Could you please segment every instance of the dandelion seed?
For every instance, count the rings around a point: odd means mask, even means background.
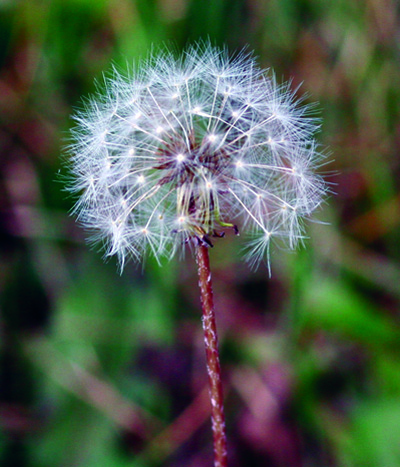
[[[147,254],[155,255],[158,262],[162,257],[170,258],[191,240],[202,242],[210,236],[220,236],[228,227],[240,232],[247,259],[256,266],[263,258],[268,261],[270,241],[282,239],[293,249],[304,236],[304,222],[322,202],[327,187],[317,171],[323,157],[314,139],[314,134],[320,124],[308,114],[308,107],[297,104],[289,85],[278,85],[273,73],[260,69],[252,57],[243,53],[230,60],[226,51],[207,45],[188,47],[183,58],[178,60],[167,52],[143,62],[136,72],[125,78],[116,72],[106,81],[105,97],[91,99],[84,109],[75,116],[77,123],[69,150],[72,157],[73,180],[70,189],[81,194],[74,210],[80,222],[94,232],[94,238],[103,240],[107,255],[117,254],[122,267],[128,257],[141,261]]]

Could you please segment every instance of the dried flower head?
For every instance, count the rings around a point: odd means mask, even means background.
[[[320,204],[326,189],[323,180],[315,171],[322,157],[313,138],[319,123],[309,113],[308,106],[298,106],[288,85],[277,85],[274,75],[258,67],[251,55],[242,53],[230,59],[226,51],[204,44],[190,47],[179,60],[167,51],[148,58],[126,79],[115,71],[106,81],[105,94],[91,99],[75,117],[78,124],[74,131],[71,145],[73,180],[70,189],[81,194],[74,210],[78,219],[94,233],[94,238],[103,240],[107,255],[118,255],[121,267],[128,256],[141,260],[150,251],[158,261],[163,256],[170,257],[190,241],[211,245],[211,238],[222,236],[227,228],[245,234],[248,260],[255,264],[268,255],[270,240],[283,237],[292,249],[303,236],[303,222]]]

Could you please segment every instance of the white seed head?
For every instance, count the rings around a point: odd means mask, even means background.
[[[313,137],[320,124],[307,111],[307,106],[299,106],[289,85],[278,85],[273,74],[259,68],[252,57],[243,53],[230,59],[226,51],[204,44],[188,48],[179,60],[168,52],[149,58],[126,78],[115,71],[107,80],[105,92],[91,99],[82,111],[74,117],[77,122],[69,150],[72,157],[73,180],[69,189],[80,194],[74,210],[79,221],[94,232],[94,238],[103,240],[107,255],[118,255],[121,267],[129,256],[140,262],[149,252],[158,260],[164,256],[170,257],[190,241],[211,245],[210,237],[219,236],[228,228],[241,232],[249,261],[254,264],[268,257],[270,240],[282,237],[292,249],[304,235],[303,219],[309,216],[321,203],[326,187],[322,177],[315,172],[323,158]]]

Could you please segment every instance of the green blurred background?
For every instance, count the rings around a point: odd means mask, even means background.
[[[252,273],[240,258],[237,238],[221,240],[211,252],[225,387],[230,460],[230,467],[400,467],[400,190],[400,142],[399,3],[394,0],[269,0],[0,0],[0,206],[1,210],[0,303],[0,466],[5,467],[204,467],[212,465],[211,432],[196,272],[191,256],[160,267],[149,261],[143,271],[131,264],[119,277],[114,259],[104,264],[99,253],[85,245],[84,233],[67,214],[73,202],[66,194],[57,171],[62,170],[60,155],[72,123],[70,116],[82,97],[94,91],[94,81],[114,63],[124,68],[155,45],[171,41],[178,50],[200,37],[235,51],[248,44],[264,67],[273,67],[280,82],[291,78],[310,102],[318,100],[324,124],[318,140],[331,152],[327,178],[335,192],[316,218],[330,224],[311,223],[306,248],[294,253],[276,250],[272,253],[272,279],[264,266]]]

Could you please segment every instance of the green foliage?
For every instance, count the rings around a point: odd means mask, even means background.
[[[400,361],[399,357],[400,259],[400,232],[398,136],[400,100],[396,2],[261,0],[252,1],[142,0],[0,1],[0,143],[1,159],[0,196],[2,218],[0,268],[0,465],[7,467],[144,467],[212,464],[207,407],[201,395],[206,385],[196,272],[190,252],[183,260],[159,267],[150,260],[141,271],[131,266],[119,277],[114,260],[104,264],[100,253],[83,242],[84,235],[67,213],[72,202],[62,190],[66,169],[61,169],[60,154],[72,121],[68,118],[83,96],[93,91],[111,65],[127,69],[152,47],[171,42],[178,50],[193,39],[203,38],[237,51],[248,43],[265,67],[274,67],[279,78],[293,78],[293,87],[303,82],[300,91],[321,102],[322,129],[320,139],[332,154],[332,163],[325,168],[334,193],[319,218],[330,224],[313,226],[302,250],[295,254],[272,250],[272,279],[263,267],[252,273],[240,261],[234,234],[216,240],[211,256],[226,388],[226,408],[233,465],[292,467],[400,467]]]

